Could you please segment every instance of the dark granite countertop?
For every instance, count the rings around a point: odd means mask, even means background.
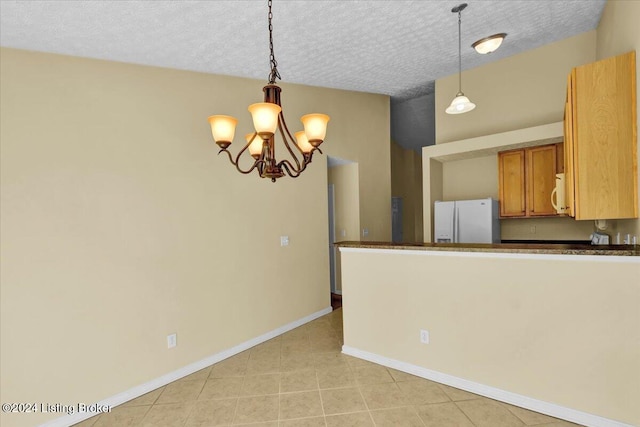
[[[640,256],[640,246],[626,245],[605,245],[544,243],[517,243],[483,244],[439,243],[402,243],[380,242],[343,241],[334,243],[337,247],[348,248],[386,249],[405,250],[446,251],[477,252],[508,253],[539,254],[576,255],[628,256]]]

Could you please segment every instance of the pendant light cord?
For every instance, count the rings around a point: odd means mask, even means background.
[[[270,59],[271,70],[269,76],[269,84],[275,84],[276,79],[282,79],[277,69],[277,62],[275,58],[273,45],[273,41],[272,10],[272,0],[268,0],[268,21],[269,37]]]
[[[461,10],[458,10],[458,23],[459,53],[459,93],[462,93],[461,88]]]

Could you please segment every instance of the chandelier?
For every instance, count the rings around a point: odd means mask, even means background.
[[[235,132],[235,128],[238,121],[234,117],[222,115],[213,115],[208,118],[214,140],[221,149],[218,154],[225,152],[238,171],[244,174],[248,174],[256,170],[261,178],[270,178],[272,182],[281,177],[287,175],[293,178],[298,177],[312,160],[313,152],[318,151],[322,153],[319,147],[325,138],[327,124],[330,118],[324,114],[308,114],[300,117],[305,131],[295,132],[295,138],[291,135],[284,118],[281,105],[281,88],[275,84],[277,79],[281,79],[278,71],[273,49],[272,0],[268,0],[268,18],[270,61],[271,68],[268,84],[263,88],[264,96],[264,102],[250,105],[248,109],[252,116],[255,132],[245,135],[246,143],[234,158],[228,149],[232,142]],[[275,141],[276,132],[280,134],[290,158],[276,160]],[[247,150],[253,159],[253,164],[247,169],[243,169],[240,165],[240,158]]]

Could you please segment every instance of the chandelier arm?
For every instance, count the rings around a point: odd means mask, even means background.
[[[246,174],[251,173],[255,168],[260,166],[264,166],[264,160],[260,159],[256,160],[249,170],[244,170],[240,168],[238,161],[240,155],[236,156],[236,161],[234,161],[232,156],[230,152],[226,149],[222,149],[217,153],[219,154],[223,152],[227,154],[230,161],[236,168],[240,173]],[[259,168],[260,173],[262,173],[261,171],[262,167]]]
[[[239,159],[243,153],[247,150],[253,140],[253,137],[240,151],[237,155],[235,161],[236,162],[232,161],[238,171],[244,174],[247,174],[251,172],[260,164],[264,165],[265,161],[262,157],[256,160],[249,170],[244,170],[240,167],[239,160]],[[231,157],[230,153],[229,156]]]
[[[234,165],[235,164],[237,168],[239,164],[239,159],[242,154],[247,150],[250,145],[252,141],[252,140],[246,143],[246,145],[240,150],[241,151],[237,154]]]
[[[287,160],[283,160],[278,163],[278,166],[285,170],[289,176],[293,178],[297,178],[306,168],[306,162],[300,170],[296,170],[294,166]]]
[[[304,158],[304,152],[300,148],[296,142],[295,143],[296,140],[291,134],[288,128],[284,119],[283,113],[281,111],[280,115],[282,120],[282,124],[285,130],[291,141],[294,141],[294,144],[296,148],[303,156]],[[282,129],[281,132],[282,134]]]
[[[229,160],[233,165],[237,167],[237,163],[235,162],[234,161],[232,156],[230,152],[226,149],[221,149],[218,153],[218,155],[224,152],[225,153],[228,155]]]
[[[243,174],[247,174],[251,173],[254,169],[258,168],[260,175],[263,173],[261,173],[262,167],[258,167],[261,165],[264,166],[264,160],[260,159],[259,159],[254,162],[254,164],[247,170],[242,170],[238,164],[236,164],[236,168],[239,172]]]
[[[300,149],[289,131],[283,116],[281,112],[278,118],[279,124],[278,128],[280,132],[285,145],[291,156],[294,160],[297,166],[296,170],[301,170],[302,167],[298,158],[294,153],[289,144],[287,139],[287,135],[292,143],[298,150],[302,154],[303,160],[304,165],[304,152]]]

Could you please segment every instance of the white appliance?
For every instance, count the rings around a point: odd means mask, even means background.
[[[551,202],[553,207],[558,214],[566,214],[565,193],[565,173],[556,174],[556,185],[554,189],[551,194]]]
[[[456,201],[436,201],[434,208],[434,231],[436,243],[500,243],[500,232],[499,209],[498,201],[490,198],[484,199]]]

